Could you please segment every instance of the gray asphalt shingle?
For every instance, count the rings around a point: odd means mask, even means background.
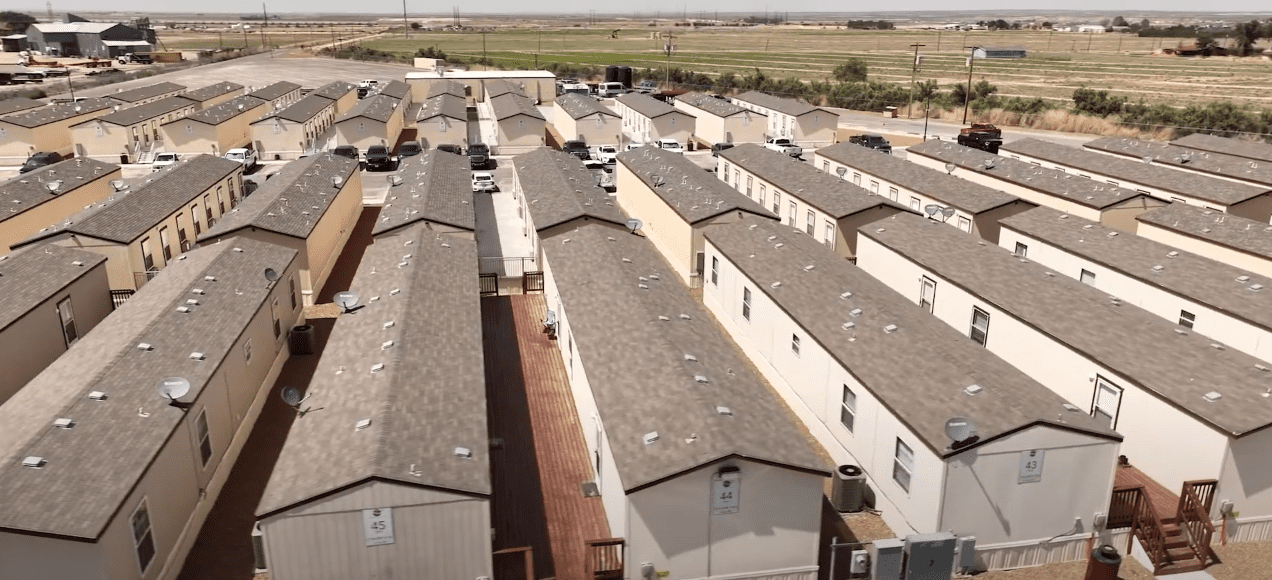
[[[118,166],[94,160],[90,158],[75,158],[56,163],[16,177],[0,183],[0,222],[13,218],[66,194],[86,184],[105,178],[118,171]],[[50,193],[46,181],[63,181],[55,193]]]
[[[402,100],[390,96],[378,95],[363,99],[339,117],[335,122],[339,123],[351,119],[362,117],[383,123],[387,123],[395,113]]]
[[[351,91],[356,90],[356,85],[343,81],[336,81],[322,86],[314,90],[310,95],[322,97],[334,101],[338,100]]]
[[[0,100],[0,116],[6,115],[37,108],[45,106],[46,102],[23,97],[14,97]]]
[[[490,99],[490,103],[495,120],[500,121],[518,115],[523,115],[540,120],[546,120],[533,103],[528,97],[514,93],[506,93]]]
[[[485,496],[491,494],[491,484],[476,242],[449,237],[438,240],[427,228],[417,224],[389,241],[379,240],[368,248],[350,288],[360,296],[363,308],[338,318],[307,391],[311,396],[303,405],[322,410],[296,418],[255,513],[260,518],[373,478]],[[454,451],[461,446],[472,451],[472,458],[459,458]],[[363,430],[353,428],[363,418],[372,422]],[[383,363],[383,369],[372,373],[372,366]]]
[[[448,93],[444,93],[425,100],[418,114],[417,121],[421,121],[443,115],[460,121],[467,122],[467,111],[464,97],[458,97]]]
[[[113,124],[122,127],[126,127],[165,115],[181,109],[193,107],[193,103],[180,96],[172,96],[148,103],[121,109],[117,111],[100,116],[87,122],[99,121]]]
[[[1153,162],[1173,167],[1206,173],[1227,178],[1256,182],[1262,185],[1272,185],[1272,164],[1262,163],[1248,158],[1187,148],[1167,143],[1141,141],[1127,138],[1113,137],[1104,137],[1084,144],[1084,148],[1139,160],[1145,157],[1151,158]]]
[[[527,201],[530,216],[537,231],[579,218],[589,218],[608,221],[618,225],[625,224],[627,218],[610,195],[596,184],[595,176],[583,166],[582,161],[572,155],[544,147],[513,157],[512,162],[518,184]]]
[[[734,101],[743,101],[784,114],[796,117],[816,111],[819,108],[799,100],[780,97],[755,91],[749,91],[732,97]]]
[[[1010,251],[962,234],[957,230],[917,216],[899,214],[862,227],[858,232],[930,271],[1088,359],[1126,379],[1224,433],[1239,436],[1272,424],[1272,408],[1263,396],[1272,383],[1260,360],[1230,348],[1215,348],[1213,340],[1181,329],[1175,324],[1132,305],[1113,301],[1107,293],[1066,276],[1058,275],[1041,265],[1015,256]],[[1223,398],[1209,403],[1203,396],[1217,390]],[[995,339],[992,326],[989,340],[1013,340],[1011,336]]]
[[[667,152],[657,147],[648,146],[620,153],[617,157],[619,163],[628,169],[641,180],[643,184],[659,197],[683,219],[692,225],[716,216],[736,211],[744,211],[771,219],[778,219],[771,211],[725,184],[711,173],[704,172],[701,168],[682,154]]]
[[[786,155],[752,143],[744,144],[719,152],[721,157],[771,183],[775,187],[800,199],[836,220],[865,210],[883,206],[893,207],[905,211],[912,210],[884,196],[873,194],[869,191]]]
[[[41,247],[35,247],[16,253],[0,256],[0,296],[4,297],[0,302],[0,329],[4,329],[63,289],[90,272],[98,265],[106,261],[106,256],[81,250],[47,244]]]
[[[980,444],[1035,424],[1054,425],[1121,440],[1120,436],[1085,413],[1067,410],[1064,399],[953,329],[883,283],[843,259],[812,238],[770,222],[750,219],[706,228],[705,238],[753,282],[752,289],[765,294],[909,429],[922,438],[927,447],[940,456],[957,455],[975,446],[952,451],[944,429],[945,420],[955,416],[968,418],[975,424]],[[984,390],[972,397],[963,390],[974,383]],[[887,325],[896,325],[894,332],[884,332]],[[856,326],[846,331],[842,325],[851,322]],[[763,312],[753,312],[753,316],[768,316]],[[860,308],[857,317],[848,313]]]
[[[588,96],[572,93],[568,93],[557,97],[555,103],[573,119],[577,120],[595,114],[600,114],[618,118],[617,114],[607,108],[600,106],[595,99]]]
[[[403,161],[396,175],[402,177],[402,183],[390,188],[378,221],[372,231],[373,236],[395,231],[418,222],[427,221],[472,231],[476,228],[469,158],[463,156],[433,149]]]
[[[209,100],[228,94],[243,90],[244,86],[237,83],[226,81],[222,81],[198,89],[182,93],[179,97],[198,103],[203,103]]]
[[[178,92],[186,90],[185,86],[169,82],[162,82],[155,84],[118,92],[107,95],[109,98],[123,102],[132,103],[172,92]]]
[[[672,113],[678,113],[688,115],[682,111],[679,111],[673,106],[644,94],[638,93],[626,93],[616,98],[616,101],[626,106],[634,111],[638,114],[651,119],[664,115]]]
[[[520,84],[516,84],[504,79],[492,79],[485,82],[486,99],[492,99],[498,96],[511,93],[523,96],[527,96],[524,90]]]
[[[1194,133],[1171,141],[1173,145],[1224,154],[1272,163],[1272,145],[1264,142],[1247,141],[1198,133]]]
[[[250,95],[244,95],[188,115],[185,119],[202,123],[213,126],[219,125],[238,116],[250,113],[256,108],[266,104],[266,101]]]
[[[766,115],[743,108],[725,99],[718,98],[699,92],[689,92],[676,97],[676,101],[692,106],[705,112],[720,117],[728,117],[738,114],[751,114],[766,118]]]
[[[328,108],[334,107],[334,101],[311,93],[282,109],[262,117],[252,123],[264,121],[275,117],[298,123],[304,123]]]
[[[249,227],[273,232],[305,240],[330,208],[338,193],[358,169],[359,161],[328,153],[322,153],[291,162],[232,210],[224,214],[216,224],[199,236],[199,241],[221,237],[240,229]],[[340,188],[333,185],[334,176],[342,179]]]
[[[1163,207],[1153,209],[1136,216],[1140,222],[1242,252],[1272,260],[1272,226],[1266,223],[1196,206],[1174,203]]]
[[[462,98],[466,97],[466,90],[464,84],[453,80],[440,80],[432,83],[427,93],[426,98],[432,98],[444,94],[448,94]]]
[[[265,101],[272,101],[281,97],[291,92],[300,90],[301,86],[295,83],[288,81],[279,81],[251,92],[249,95]]]
[[[112,109],[116,104],[107,98],[90,98],[74,103],[57,104],[27,110],[0,118],[0,123],[6,123],[25,128],[37,128],[56,122]]]

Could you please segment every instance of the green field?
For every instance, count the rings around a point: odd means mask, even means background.
[[[1188,59],[1150,55],[1158,47],[1175,47],[1182,39],[1144,38],[1120,34],[1084,34],[1038,31],[961,32],[911,31],[853,31],[789,27],[773,29],[739,28],[676,30],[671,66],[712,75],[729,72],[745,76],[759,70],[770,77],[826,80],[834,66],[851,56],[867,60],[871,80],[909,83],[914,52],[910,45],[922,44],[923,64],[917,79],[934,79],[944,87],[968,80],[964,46],[1008,46],[1028,48],[1030,57],[1018,60],[977,60],[973,80],[986,80],[998,87],[998,95],[1068,100],[1076,87],[1092,87],[1151,103],[1162,102],[1177,105],[1211,101],[1222,98],[1263,107],[1272,102],[1272,62],[1262,59],[1209,58]],[[411,39],[379,37],[362,46],[410,57],[421,47],[436,46],[448,54],[468,59],[485,56],[502,68],[531,68],[553,62],[600,66],[619,64],[640,68],[658,68],[668,64],[655,28],[621,28],[616,39],[609,37],[613,27],[602,30],[575,28],[552,30],[501,29],[487,33],[468,32],[412,33]]]

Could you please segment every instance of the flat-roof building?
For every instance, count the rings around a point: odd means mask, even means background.
[[[293,249],[300,253],[297,259],[298,289],[306,306],[315,304],[315,295],[324,285],[362,212],[362,181],[358,161],[329,153],[322,153],[291,162],[231,211],[196,239],[199,245],[233,243],[235,238],[251,238]]]
[[[976,538],[976,568],[1011,568],[1023,561],[1040,563],[1084,558],[1099,513],[1107,512],[1121,436],[1092,417],[1069,409],[1063,398],[920,309],[903,296],[842,259],[814,239],[769,221],[750,218],[706,229],[706,249],[711,270],[703,288],[703,302],[837,463],[859,467],[874,498],[872,506],[899,537],[915,533],[951,532]],[[944,427],[951,418],[962,418],[976,434],[953,440]],[[1025,474],[1020,467],[1030,461],[1038,468]],[[1083,524],[1073,530],[1075,515]],[[835,506],[855,511],[861,506]]]
[[[110,183],[121,178],[120,167],[89,159],[72,159],[56,163],[10,179],[0,183],[0,255],[8,252],[11,246],[107,197],[115,190]]]
[[[717,161],[717,174],[724,183],[772,212],[784,224],[816,239],[844,258],[855,259],[858,227],[900,211],[907,211],[906,207],[895,200],[882,196],[798,162],[794,162],[789,156],[752,143],[738,146],[721,152]]]
[[[849,142],[842,142],[816,150],[813,166],[876,194],[905,205],[916,212],[996,244],[999,234],[999,219],[1037,206],[1000,190],[973,182]],[[926,210],[933,205],[937,206],[931,214]]]
[[[1265,222],[1272,218],[1272,185],[1263,186],[1234,182],[1199,174],[1183,173],[1159,164],[1146,164],[1141,161],[1103,155],[1087,149],[1069,147],[1027,137],[1001,146],[1000,155],[1092,179],[1097,181],[1147,194],[1164,201],[1202,206]]]
[[[1139,215],[1137,235],[1266,276],[1272,277],[1272,225],[1204,208],[1179,204],[1172,204]]]
[[[355,314],[338,317],[300,409],[313,409],[294,420],[256,510],[269,574],[278,580],[381,575],[427,578],[475,578],[492,576],[491,471],[476,244],[473,239],[439,238],[425,225],[417,223],[368,247],[349,289],[361,297],[362,305]],[[367,521],[376,523],[375,541],[362,542]]]
[[[1169,203],[1133,189],[1100,182],[1060,170],[1046,168],[1023,161],[993,154],[940,140],[931,140],[907,148],[907,160],[929,168],[948,173],[969,181],[1000,190],[1035,204],[1054,208],[1128,232],[1135,232],[1135,216],[1145,211]]]
[[[785,98],[754,91],[749,91],[732,97],[732,102],[740,106],[765,115],[768,121],[767,137],[775,137],[787,138],[806,148],[817,148],[833,144],[836,140],[836,133],[838,126],[838,115],[825,109],[811,105],[800,100]]]
[[[284,282],[295,275],[295,251],[246,239],[189,252],[166,273],[129,300],[0,407],[0,494],[7,506],[0,513],[0,543],[6,555],[0,562],[0,576],[7,580],[172,578],[177,575],[266,401],[277,396],[270,388],[289,355],[285,330],[301,317],[301,303]],[[268,267],[281,276],[273,283],[262,274]],[[163,383],[170,397],[156,392]]]
[[[6,401],[104,319],[113,310],[106,273],[104,256],[53,245],[47,245],[0,257],[0,311],[0,367],[6,370],[0,374],[0,404]]]

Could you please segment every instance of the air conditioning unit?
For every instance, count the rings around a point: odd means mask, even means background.
[[[907,536],[904,543],[906,558],[905,580],[951,580],[953,571],[955,543],[953,534],[946,532],[938,532],[929,534],[917,534]]]
[[[853,465],[840,465],[837,469],[836,476],[832,486],[831,503],[838,512],[860,512],[864,506],[863,494],[866,483],[866,476],[860,467]]]
[[[872,554],[870,561],[870,577],[874,580],[902,580],[904,570],[903,565],[906,543],[898,538],[875,540],[870,546]]]

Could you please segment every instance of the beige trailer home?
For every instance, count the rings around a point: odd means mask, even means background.
[[[323,148],[321,138],[332,125],[336,116],[336,102],[326,98],[310,94],[283,109],[270,113],[251,123],[252,145],[261,159],[277,160],[286,159],[296,159],[303,155]]]
[[[515,93],[505,93],[490,100],[486,105],[488,109],[488,117],[494,121],[496,126],[495,142],[490,144],[494,153],[502,155],[514,155],[524,153],[546,144],[546,120],[529,98]]]
[[[394,149],[403,128],[405,111],[400,100],[389,96],[379,95],[361,100],[351,109],[336,119],[334,125],[337,144],[353,145],[363,152],[368,148],[375,145],[382,145]]]
[[[454,82],[462,83],[466,88],[467,99],[479,102],[485,100],[487,83],[494,81],[506,81],[516,84],[529,97],[535,102],[545,102],[554,98],[556,77],[551,71],[541,70],[502,70],[468,71],[440,70],[434,71],[424,71],[410,72],[405,75],[405,81],[411,88],[413,101],[421,101],[430,96],[430,91],[435,84]]]
[[[8,580],[46,580],[50,578],[94,578],[106,580],[170,580],[177,577],[265,402],[278,396],[271,387],[289,356],[286,331],[302,317],[300,298],[289,293],[287,281],[295,277],[295,251],[250,240],[235,243],[194,250],[114,312],[0,408],[0,496],[5,498],[5,509],[0,512],[0,576]],[[261,273],[272,268],[280,278],[271,282]]]
[[[160,127],[165,123],[182,119],[197,110],[196,104],[181,97],[173,96],[113,112],[80,123],[70,127],[76,157],[85,157],[105,161],[120,161],[125,159],[137,163],[144,154],[162,146]]]
[[[1119,137],[1105,137],[1083,144],[1084,149],[1111,156],[1125,158],[1142,162],[1146,157],[1154,165],[1160,165],[1179,171],[1204,175],[1220,179],[1266,188],[1272,186],[1272,164],[1243,156],[1188,148],[1170,143],[1151,142]]]
[[[37,152],[56,152],[67,158],[75,152],[70,127],[86,120],[111,112],[115,103],[103,98],[90,98],[80,102],[51,105],[0,117],[0,163],[7,165],[20,165]]]
[[[661,139],[673,139],[686,148],[696,128],[696,119],[693,115],[646,95],[638,93],[627,93],[616,98],[617,109],[622,119],[622,126],[627,141],[646,144],[653,143]]]
[[[475,200],[471,185],[469,161],[467,157],[433,149],[403,160],[396,175],[391,177],[388,197],[393,201],[381,209],[378,220],[371,230],[374,237],[394,235],[418,223],[424,223],[433,234],[470,239],[476,239]]]
[[[335,103],[335,115],[341,115],[358,103],[357,87],[350,83],[342,81],[336,81],[322,86],[315,90],[307,96],[317,96],[328,99]]]
[[[1138,227],[1137,234],[1143,237],[1262,275],[1272,277],[1272,227],[1266,223],[1247,219],[1204,208],[1182,204],[1172,204],[1137,215]]]
[[[199,245],[213,245],[224,242],[232,243],[235,238],[253,238],[299,251],[297,262],[299,290],[306,306],[312,305],[329,276],[362,211],[362,181],[358,161],[326,152],[290,162],[232,211],[196,239]]]
[[[580,140],[593,147],[601,145],[620,146],[622,133],[620,116],[587,96],[571,93],[558,96],[554,102],[553,125],[561,136],[568,140],[575,139]]]
[[[185,153],[206,153],[219,156],[231,149],[245,147],[252,143],[251,123],[270,111],[268,102],[252,96],[240,96],[216,106],[193,113],[180,120],[167,122],[162,128],[166,151]]]
[[[675,98],[674,107],[696,117],[694,137],[710,145],[721,143],[741,144],[746,143],[763,143],[768,126],[768,119],[766,114],[739,106],[725,99],[697,92],[688,92]]]
[[[424,101],[416,120],[417,139],[425,149],[433,149],[442,144],[451,144],[466,147],[468,143],[467,111],[463,97],[448,93],[443,93],[428,98]]]
[[[269,103],[269,110],[275,110],[280,109],[295,102],[301,98],[301,85],[288,81],[279,81],[266,86],[249,91],[249,95]]]
[[[11,246],[109,196],[114,190],[111,183],[121,179],[120,167],[89,159],[70,159],[0,182],[0,206],[7,210],[0,214],[0,255],[7,253]]]
[[[228,101],[243,94],[245,87],[237,83],[226,81],[222,81],[197,89],[181,93],[179,97],[190,101],[195,104],[197,110],[207,109]]]
[[[141,105],[157,101],[169,97],[173,97],[183,94],[186,90],[185,86],[169,82],[162,82],[156,84],[139,87],[134,89],[124,90],[117,89],[114,93],[108,94],[106,98],[110,99],[116,104],[127,107]]]
[[[755,91],[750,91],[732,97],[732,103],[765,115],[768,120],[767,137],[785,137],[806,148],[815,148],[827,146],[836,142],[836,134],[839,119],[838,115],[825,109],[811,105],[803,101],[775,96]]]

